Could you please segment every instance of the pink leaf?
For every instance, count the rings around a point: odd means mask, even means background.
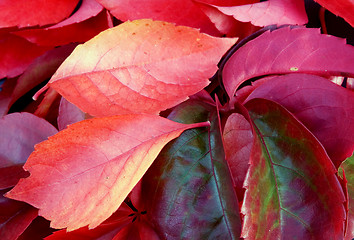
[[[255,98],[264,98],[275,101],[282,105],[294,114],[319,140],[323,145],[337,168],[347,158],[351,156],[354,150],[354,124],[354,92],[346,89],[318,76],[303,74],[290,74],[282,76],[275,77],[261,85],[252,92],[246,101]]]
[[[301,25],[306,24],[308,20],[305,9],[304,0],[270,0],[252,4],[238,6],[222,7],[216,6],[220,11],[227,15],[232,16],[236,19],[243,22],[250,22],[256,26],[264,26],[274,24],[282,25],[283,24],[294,24]]]
[[[341,17],[345,19],[353,28],[354,26],[354,18],[353,14],[354,10],[354,1],[352,0],[338,0],[334,1],[330,0],[314,0],[330,11],[336,15]]]
[[[18,0],[14,1],[8,0],[2,0],[0,4],[0,28],[17,27],[41,26],[45,25],[52,24],[59,22],[70,15],[75,8],[79,1],[80,0],[63,0],[59,1],[53,0],[33,0],[29,2],[25,0]]]
[[[55,228],[67,228],[71,231],[87,225],[91,228],[95,228],[110,216],[120,205],[129,193],[141,178],[164,146],[171,140],[177,137],[186,129],[206,126],[208,123],[192,124],[187,125],[174,122],[156,115],[124,115],[86,120],[72,125],[40,144],[36,145],[35,151],[31,155],[24,166],[31,174],[29,178],[23,179],[5,196],[18,200],[24,201],[40,209],[38,214],[52,221],[51,226]]]
[[[64,98],[62,98],[60,102],[59,111],[57,120],[58,124],[58,128],[60,131],[64,129],[69,125],[83,120],[85,119],[85,113],[80,110],[79,108],[69,102]]]
[[[37,117],[29,113],[15,113],[4,116],[0,120],[0,172],[2,173],[0,177],[0,190],[14,186],[18,181],[20,177],[26,176],[20,168],[24,164],[31,153],[34,149],[34,145],[42,141],[46,140],[48,136],[54,135],[57,131],[53,126],[43,119]]]
[[[225,87],[229,96],[233,96],[236,90],[241,83],[249,79],[266,75],[292,73],[296,72],[301,73],[309,73],[324,76],[340,75],[345,76],[354,76],[354,69],[352,64],[354,61],[354,47],[350,45],[345,45],[345,40],[333,36],[320,34],[319,29],[309,29],[300,27],[294,28],[285,27],[272,31],[268,31],[253,40],[248,42],[240,48],[233,54],[225,65],[222,74]]]
[[[174,106],[203,89],[209,83],[208,79],[217,71],[217,64],[224,52],[234,43],[236,39],[216,38],[200,33],[195,29],[173,25],[169,23],[146,20],[138,20],[133,22],[126,22],[114,28],[105,31],[83,45],[76,48],[73,53],[69,56],[49,82],[49,86],[58,91],[61,95],[84,111],[94,116],[103,116],[130,113],[147,113],[156,114],[161,111]]]

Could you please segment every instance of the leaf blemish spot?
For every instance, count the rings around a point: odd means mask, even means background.
[[[296,67],[292,67],[291,66],[290,71],[298,71],[298,68]]]

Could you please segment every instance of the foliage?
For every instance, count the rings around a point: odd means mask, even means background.
[[[354,173],[353,169],[354,133],[354,48],[336,35],[352,40],[349,32],[327,32],[325,8],[343,18],[342,24],[353,33],[354,5],[350,0],[333,1],[321,0],[317,5],[310,1],[296,0],[181,0],[154,0],[150,1],[132,0],[32,1],[30,5],[24,1],[6,1],[1,4],[0,31],[0,76],[1,80],[0,103],[0,239],[241,239],[352,239],[354,235]],[[313,28],[313,6],[317,6],[320,26]],[[28,99],[34,95],[34,101]]]

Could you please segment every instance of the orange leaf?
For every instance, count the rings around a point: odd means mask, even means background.
[[[85,120],[72,125],[45,141],[37,145],[24,166],[24,169],[30,171],[30,177],[21,180],[6,196],[10,198],[26,202],[40,209],[38,214],[52,221],[51,226],[55,228],[67,228],[71,231],[87,225],[91,228],[96,227],[110,216],[118,208],[125,198],[141,178],[157,156],[162,148],[171,140],[179,136],[184,130],[208,125],[207,123],[192,124],[188,125],[177,123],[155,115],[133,114]]]
[[[228,48],[234,43],[237,39],[217,38],[201,33],[195,29],[158,21],[146,20],[138,20],[131,22],[126,22],[114,28],[106,30],[91,40],[76,48],[72,54],[62,65],[49,82],[49,86],[58,91],[61,95],[84,111],[94,116],[105,116],[132,113],[145,113],[156,114],[161,111],[174,106],[184,101],[190,96],[200,91],[209,84],[208,79],[217,71],[217,63]]]

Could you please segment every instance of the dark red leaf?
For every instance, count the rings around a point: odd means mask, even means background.
[[[24,203],[16,201],[3,197],[3,195],[6,191],[0,189],[0,239],[5,240],[10,240],[17,239],[31,223],[38,215],[38,210]]]
[[[174,25],[169,23],[146,20],[138,20],[133,22],[126,22],[114,28],[105,31],[86,43],[77,47],[61,66],[49,82],[49,86],[58,91],[61,95],[84,111],[94,116],[102,116],[132,113],[143,113],[156,114],[161,111],[174,106],[201,90],[209,84],[209,79],[217,71],[217,63],[226,50],[234,43],[236,39],[216,38],[200,33],[195,29]]]
[[[14,77],[23,73],[23,72],[31,63],[35,58],[41,55],[48,50],[53,47],[43,47],[37,46],[20,37],[10,34],[0,34],[0,78],[10,77]]]
[[[317,76],[305,74],[291,74],[282,76],[276,77],[257,87],[248,98],[248,100],[254,98],[264,98],[275,101],[285,107],[297,117],[316,137],[323,145],[337,169],[344,160],[352,155],[354,150],[354,124],[354,92],[339,86],[323,78]]]
[[[111,23],[103,7],[94,0],[83,0],[79,9],[71,16],[67,19],[55,25],[46,28],[28,29],[16,32],[13,33],[39,45],[54,46],[59,46],[74,42],[84,42],[90,39],[102,31],[110,27]]]
[[[164,118],[154,115],[123,115],[85,120],[71,125],[66,129],[51,137],[46,141],[36,145],[35,151],[31,154],[23,168],[31,173],[30,177],[21,180],[6,196],[13,199],[24,201],[40,209],[38,214],[51,221],[51,228],[68,228],[68,231],[76,230],[87,225],[91,228],[95,228],[110,216],[118,208],[152,163],[164,145],[181,134],[186,129],[206,126],[207,123],[192,124],[188,125],[176,123]]]
[[[45,25],[57,23],[69,16],[72,13],[79,1],[80,0],[62,0],[58,1],[54,0],[33,0],[29,2],[25,0],[18,0],[14,1],[8,0],[2,0],[0,4],[0,28],[17,27],[43,26]]]
[[[352,63],[354,60],[354,47],[345,44],[345,40],[332,36],[320,34],[318,29],[310,29],[298,27],[294,28],[285,27],[272,31],[268,31],[253,40],[248,42],[240,48],[233,54],[225,65],[222,73],[224,85],[229,96],[232,97],[240,84],[249,79],[266,75],[292,73],[296,72],[301,73],[309,73],[324,76],[354,76],[354,69]]]
[[[265,99],[252,99],[245,104],[251,118],[255,137],[250,160],[250,167],[245,182],[246,191],[241,213],[245,214],[242,232],[242,236],[246,239],[286,239],[290,237],[296,239],[343,239],[345,217],[345,210],[344,205],[345,197],[341,186],[336,175],[336,169],[318,140],[288,111],[276,103]]]
[[[216,109],[208,104],[196,101],[188,101],[175,108],[168,117],[173,120],[185,123],[190,123],[209,120],[212,128],[200,128],[185,131],[181,136],[167,145],[147,172],[142,181],[142,197],[146,204],[146,209],[148,217],[161,238],[166,239],[239,239],[241,225],[237,197],[234,191],[231,175],[224,154]]]

